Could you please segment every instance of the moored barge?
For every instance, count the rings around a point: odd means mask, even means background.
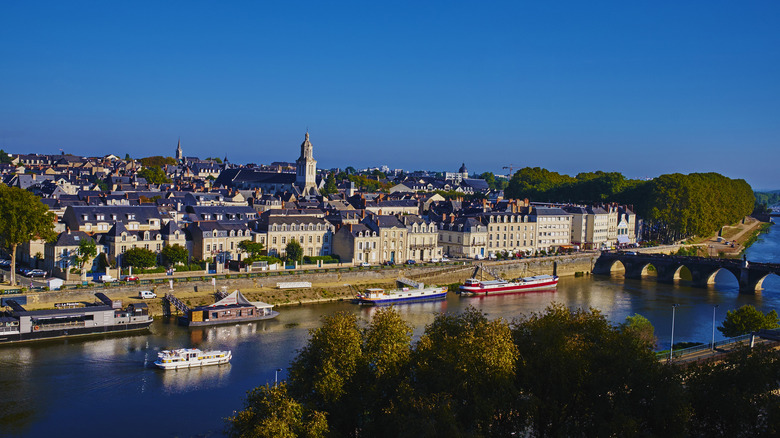
[[[89,305],[83,307],[60,309],[33,310],[29,311],[12,298],[4,299],[4,303],[11,308],[10,312],[0,313],[0,344],[97,334],[147,329],[154,320],[149,314],[147,305],[143,303],[133,303],[121,309],[121,302],[112,300],[102,293],[95,293],[103,304]]]

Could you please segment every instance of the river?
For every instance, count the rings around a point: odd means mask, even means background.
[[[306,341],[309,330],[318,326],[322,316],[340,311],[353,312],[368,320],[374,310],[344,302],[279,308],[280,316],[274,321],[199,329],[186,329],[162,320],[155,321],[148,333],[51,341],[0,348],[0,436],[71,436],[154,437],[221,436],[225,417],[241,407],[246,390],[274,380],[276,368],[282,368],[278,378],[285,379],[287,365]],[[511,319],[523,314],[542,311],[552,302],[561,302],[571,307],[596,308],[617,324],[636,312],[647,317],[655,327],[660,349],[668,348],[671,334],[672,304],[678,304],[675,320],[675,341],[710,342],[714,308],[718,325],[727,311],[749,303],[763,310],[780,309],[780,278],[772,276],[763,283],[764,291],[754,295],[739,295],[736,279],[730,273],[721,271],[710,289],[691,288],[683,282],[673,285],[656,283],[653,279],[629,280],[619,277],[562,277],[556,291],[466,299],[453,294],[443,301],[402,305],[397,307],[407,321],[414,325],[417,337],[438,312],[458,312],[472,305],[492,318]],[[180,347],[232,350],[234,358],[229,366],[163,372],[151,366],[159,350]],[[780,228],[773,227],[747,251],[748,260],[766,262],[780,261]],[[716,340],[723,338],[715,331]]]

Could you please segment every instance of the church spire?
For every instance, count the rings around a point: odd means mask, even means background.
[[[181,147],[181,143],[180,136],[178,142],[178,143],[176,151],[176,159],[179,163],[183,163],[183,152]]]

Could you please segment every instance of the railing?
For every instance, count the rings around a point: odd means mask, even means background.
[[[749,341],[752,335],[749,334],[739,336],[718,341],[714,343],[714,346],[710,343],[703,344],[683,349],[672,350],[672,358],[677,358],[699,352],[709,350],[723,346],[742,342]],[[669,351],[656,353],[656,358],[660,360],[667,359],[669,358]]]

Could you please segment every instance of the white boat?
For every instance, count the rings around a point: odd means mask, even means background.
[[[209,351],[202,351],[198,349],[177,349],[175,350],[164,350],[158,353],[158,359],[153,363],[158,367],[164,369],[172,369],[196,367],[228,363],[232,357],[231,351],[223,351],[219,350]]]
[[[425,287],[423,283],[418,282],[405,278],[400,278],[396,281],[408,287],[387,291],[380,288],[370,288],[356,295],[356,300],[359,304],[378,305],[405,302],[424,301],[438,299],[444,299],[447,293],[448,287]]]

